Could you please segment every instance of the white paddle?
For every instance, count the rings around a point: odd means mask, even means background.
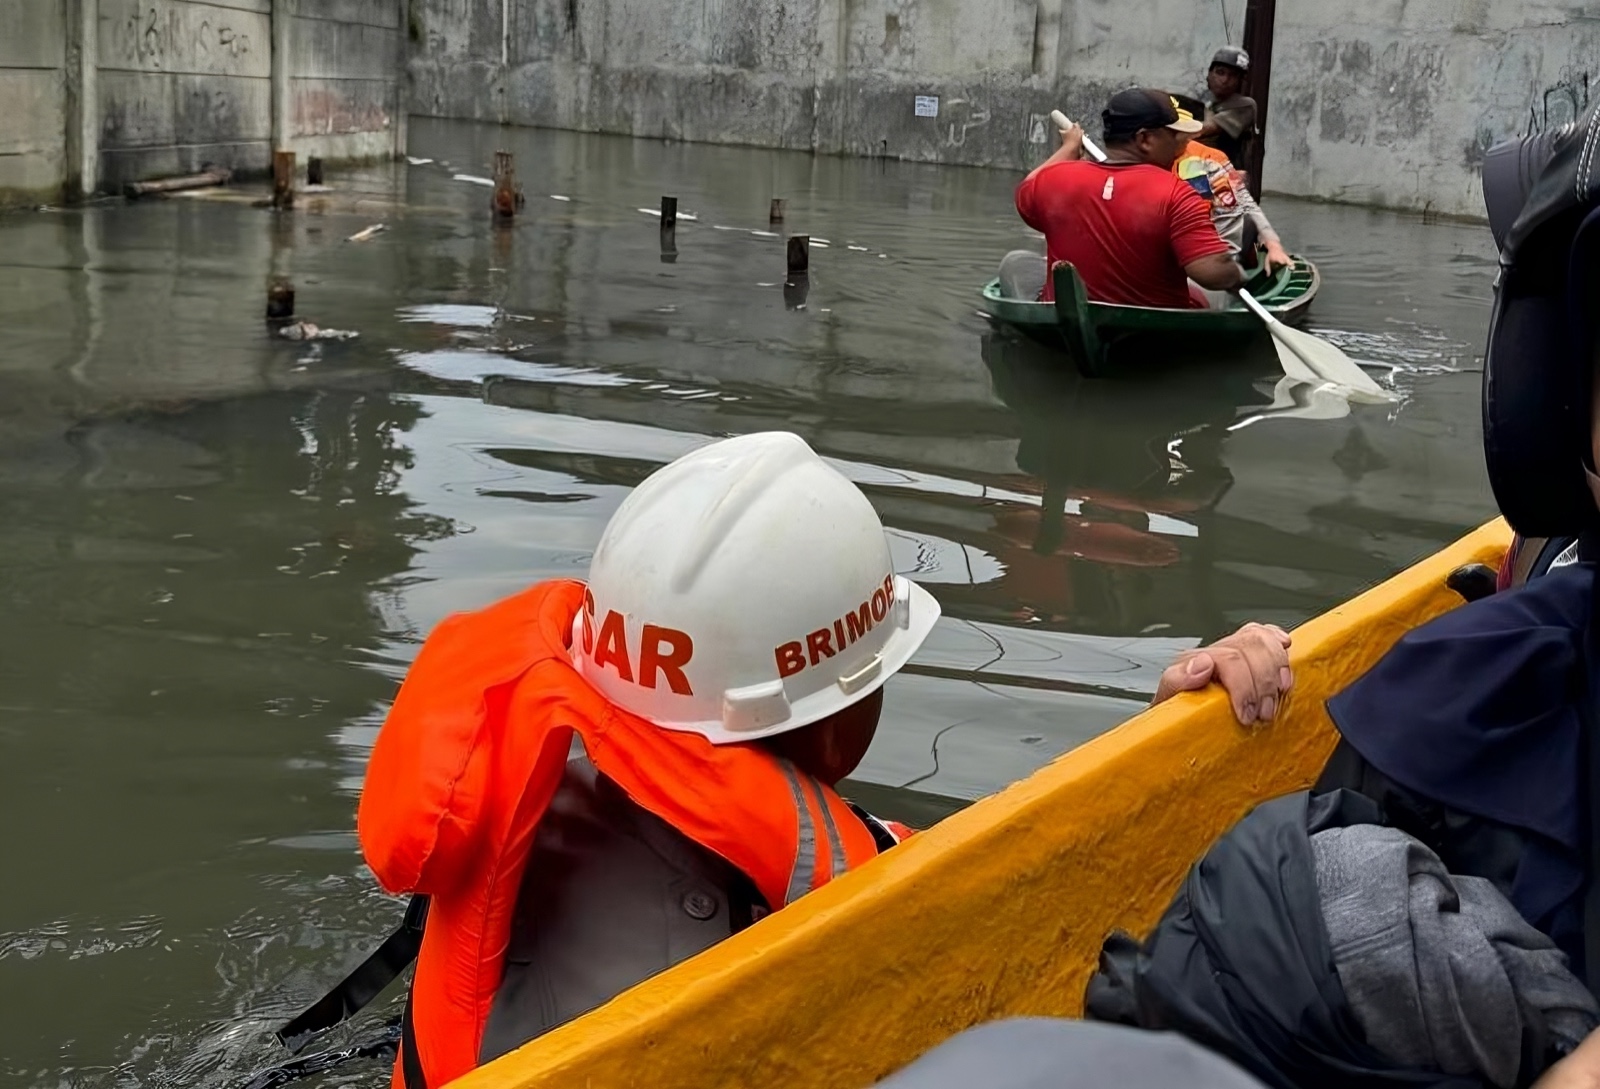
[[[1331,383],[1343,389],[1351,399],[1365,403],[1385,403],[1396,399],[1394,395],[1384,390],[1337,346],[1320,337],[1291,328],[1280,321],[1247,291],[1241,288],[1237,293],[1244,305],[1262,320],[1273,338],[1281,366],[1291,379],[1312,383]],[[1105,152],[1085,135],[1082,146],[1096,161],[1105,162]],[[1064,133],[1072,127],[1072,122],[1058,109],[1050,113],[1051,121]]]
[[[1382,388],[1337,346],[1322,338],[1287,326],[1273,315],[1246,290],[1240,289],[1238,294],[1242,302],[1264,322],[1275,343],[1281,365],[1290,377],[1333,384],[1341,388],[1351,400],[1366,403],[1384,403],[1394,401],[1397,397]]]
[[[1096,161],[1104,162],[1107,158],[1105,153],[1086,133],[1083,138],[1083,147]],[[1063,134],[1070,129],[1073,123],[1059,110],[1053,110],[1050,115],[1051,120]]]

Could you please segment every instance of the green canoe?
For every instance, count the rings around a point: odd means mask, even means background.
[[[984,312],[998,325],[1012,327],[1038,341],[1067,349],[1085,376],[1105,376],[1140,351],[1161,352],[1163,340],[1180,343],[1192,350],[1197,343],[1222,348],[1266,334],[1262,322],[1235,299],[1227,309],[1216,310],[1148,308],[1089,301],[1080,277],[1071,263],[1061,262],[1053,269],[1056,302],[1025,301],[1002,296],[998,279],[983,286]],[[1300,323],[1320,286],[1319,274],[1311,262],[1296,255],[1293,265],[1272,274],[1258,273],[1246,287],[1279,320],[1291,325]]]

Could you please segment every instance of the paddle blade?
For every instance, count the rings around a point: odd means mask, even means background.
[[[1345,392],[1329,384],[1305,382],[1291,375],[1287,375],[1276,382],[1271,405],[1242,417],[1227,427],[1228,431],[1236,431],[1262,420],[1290,418],[1317,420],[1339,419],[1349,415],[1350,406]]]
[[[1340,349],[1327,340],[1273,321],[1268,327],[1278,349],[1280,361],[1289,377],[1334,384],[1345,391],[1350,400],[1363,403],[1387,403],[1396,400],[1396,396],[1385,390]]]

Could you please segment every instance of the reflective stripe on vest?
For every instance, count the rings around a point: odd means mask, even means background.
[[[827,870],[823,871],[822,882],[846,872],[849,867],[834,814],[822,795],[823,787],[816,779],[800,771],[788,760],[780,760],[779,765],[788,784],[798,818],[798,845],[784,900],[785,904],[792,903],[813,888],[819,855],[817,850],[818,830],[812,807],[820,809],[823,817],[823,837],[827,844]]]

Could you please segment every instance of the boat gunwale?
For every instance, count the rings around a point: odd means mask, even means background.
[[[684,1089],[781,1083],[793,1089],[870,1085],[965,1027],[1007,1015],[1081,1015],[1083,992],[1106,934],[1119,929],[1142,935],[1158,920],[1188,869],[1214,839],[1262,800],[1311,785],[1338,738],[1324,702],[1373,665],[1407,631],[1463,603],[1445,582],[1464,563],[1500,563],[1511,538],[1510,528],[1498,518],[1360,595],[1297,627],[1290,657],[1297,679],[1271,725],[1241,728],[1220,688],[1184,694],[1140,714],[745,930],[456,1082],[459,1089],[546,1089],[575,1085]]]
[[[1088,306],[1098,328],[1118,327],[1111,315],[1124,312],[1145,315],[1158,314],[1175,323],[1189,322],[1201,329],[1218,318],[1253,314],[1244,304],[1233,301],[1224,309],[1154,307],[1090,300]],[[999,294],[999,277],[986,281],[979,293],[988,309],[982,311],[993,320],[1020,326],[1055,326],[1060,324],[1054,303],[1040,300],[1012,299]],[[1310,274],[1310,281],[1303,291],[1288,299],[1260,299],[1268,311],[1281,320],[1285,315],[1296,315],[1310,305],[1321,286],[1321,275],[1314,262],[1295,254],[1296,262],[1304,265]],[[994,307],[1020,309],[1016,317],[995,312]]]

